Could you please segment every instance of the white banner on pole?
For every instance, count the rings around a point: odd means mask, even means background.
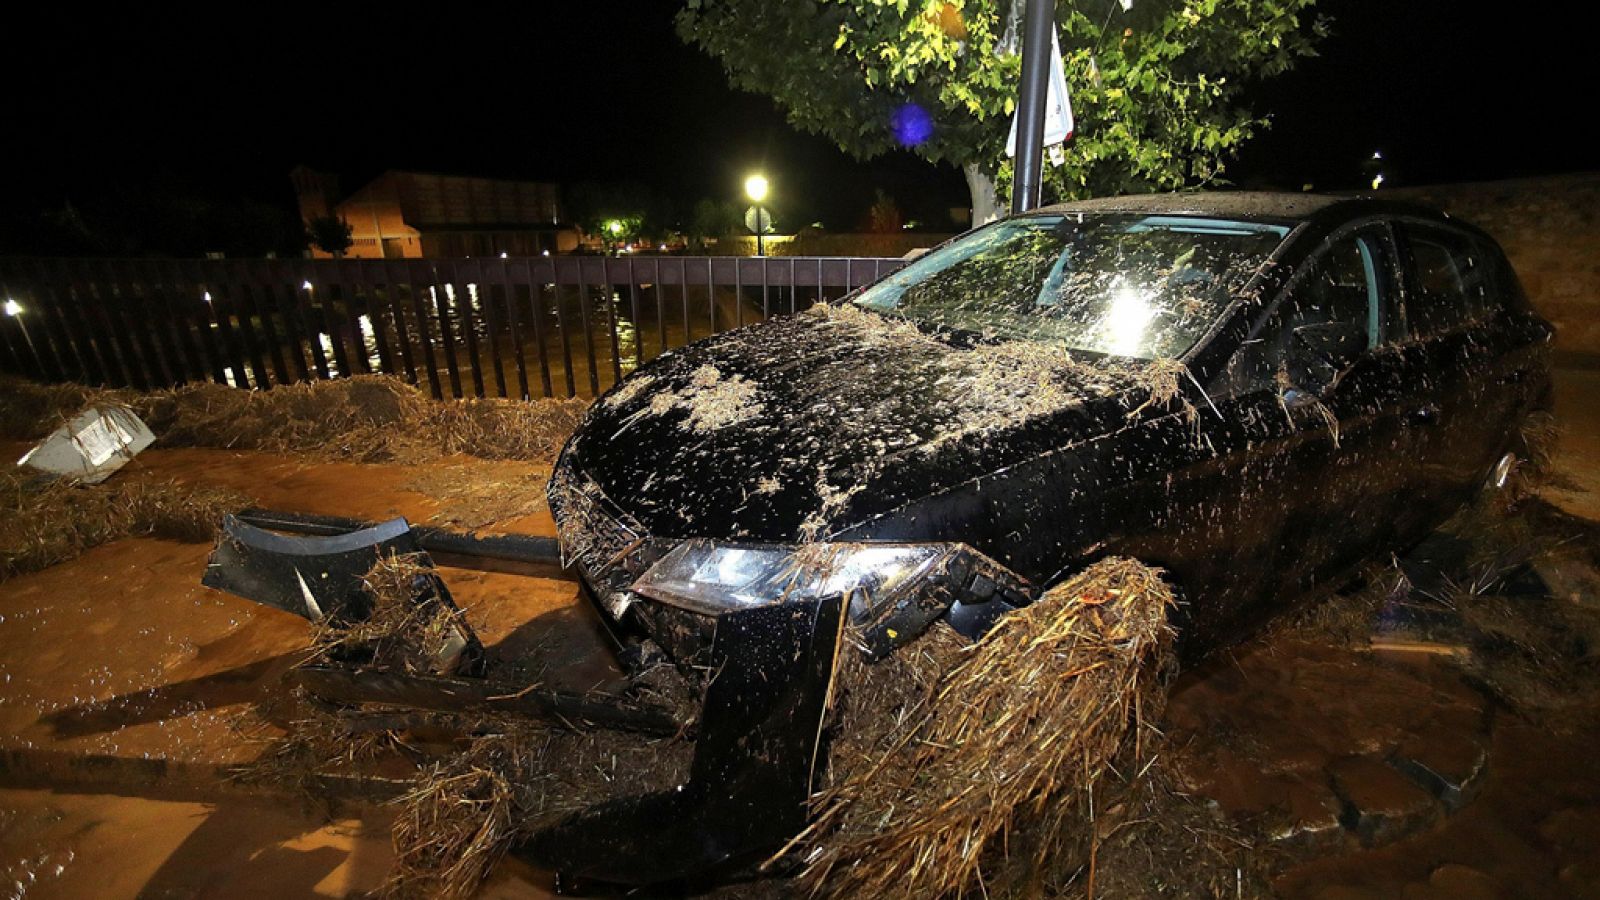
[[[1042,145],[1048,147],[1059,145],[1071,138],[1074,128],[1074,119],[1064,74],[1064,67],[1057,37],[1052,28],[1052,50],[1047,76],[1047,95],[1045,105],[1044,129]],[[1020,109],[1014,111],[1006,147],[1006,155],[1014,158],[1017,138],[1017,119]]]

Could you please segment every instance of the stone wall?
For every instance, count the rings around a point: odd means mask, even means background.
[[[1385,190],[1382,195],[1428,204],[1485,229],[1503,246],[1535,307],[1557,325],[1557,352],[1600,362],[1600,171],[1557,176]]]

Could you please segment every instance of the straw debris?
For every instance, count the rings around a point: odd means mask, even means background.
[[[503,464],[479,461],[460,464],[432,466],[421,470],[404,488],[427,496],[439,504],[439,510],[431,516],[431,521],[469,530],[475,530],[536,514],[547,508],[546,493],[548,473],[541,470],[529,472],[521,468],[510,472]]]
[[[503,721],[467,742],[460,750],[423,768],[415,788],[397,801],[401,810],[393,828],[396,862],[380,896],[465,898],[472,895],[492,868],[518,840],[565,815],[592,804],[667,788],[686,779],[692,745],[683,740],[641,741],[637,737],[602,731],[580,732]]]
[[[901,317],[873,314],[854,305],[818,303],[805,313],[831,322],[851,340],[868,347],[924,347],[947,373],[938,382],[947,385],[963,414],[960,420],[949,424],[921,447],[928,454],[970,435],[1012,429],[1029,420],[1122,392],[1143,389],[1147,397],[1130,411],[1130,416],[1151,406],[1165,408],[1175,403],[1190,420],[1196,419],[1196,410],[1183,398],[1182,382],[1188,375],[1186,366],[1177,359],[1159,359],[1144,363],[1104,361],[1087,362],[1062,345],[1026,340],[986,341],[967,347],[941,342]]]
[[[191,542],[214,541],[222,515],[252,505],[249,498],[226,489],[141,478],[130,472],[98,485],[78,485],[68,481],[30,478],[21,469],[0,470],[0,582],[77,557],[92,547],[130,536],[151,536]]]
[[[761,416],[764,410],[757,386],[738,374],[726,377],[713,365],[705,364],[694,370],[687,385],[680,389],[659,392],[652,397],[650,404],[625,420],[624,428],[645,416],[659,417],[675,410],[685,411],[689,415],[678,423],[681,429],[707,433]],[[607,402],[626,402],[653,382],[641,379]]]
[[[422,564],[422,554],[393,554],[380,558],[363,578],[363,588],[371,602],[370,609],[343,616],[331,615],[315,623],[312,642],[313,659],[361,659],[361,663],[383,669],[413,673],[432,673],[460,638],[462,612],[441,600],[438,594],[437,576],[431,566]]]
[[[1075,868],[1091,835],[1095,786],[1123,753],[1143,756],[1145,733],[1159,717],[1172,660],[1167,612],[1174,599],[1158,572],[1129,559],[1112,558],[1097,563],[1008,618],[973,647],[942,628],[879,663],[869,664],[852,652],[843,661],[835,710],[838,730],[824,787],[814,798],[815,820],[789,847],[803,863],[801,886],[833,896],[960,896],[969,891],[1037,889],[1045,873]]]
[[[461,452],[486,459],[551,460],[579,420],[587,404],[580,400],[467,399],[447,402],[432,401],[415,387],[393,376],[368,375],[273,387],[270,391],[244,390],[205,382],[157,392],[109,391],[70,385],[40,385],[13,378],[0,385],[0,436],[28,441],[45,435],[90,403],[117,403],[131,407],[158,436],[159,446],[187,446],[307,453],[323,458],[369,462],[391,460],[420,461]]]

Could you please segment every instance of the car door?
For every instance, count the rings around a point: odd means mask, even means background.
[[[1408,338],[1404,346],[1405,365],[1419,392],[1411,444],[1419,478],[1412,492],[1418,513],[1408,523],[1408,538],[1419,539],[1472,495],[1505,447],[1527,399],[1522,384],[1533,369],[1516,352],[1519,340],[1506,323],[1508,305],[1490,249],[1480,237],[1441,224],[1408,220],[1397,223],[1405,267],[1405,298]]]
[[[1337,231],[1302,264],[1218,379],[1214,395],[1221,415],[1238,434],[1229,441],[1241,447],[1242,464],[1225,502],[1251,540],[1234,544],[1237,557],[1226,562],[1232,571],[1213,575],[1224,584],[1234,579],[1232,621],[1268,616],[1292,597],[1343,575],[1357,560],[1384,547],[1392,535],[1391,520],[1404,502],[1403,434],[1408,405],[1395,338],[1401,333],[1394,245],[1387,225],[1371,219]],[[1346,325],[1364,342],[1330,387],[1317,392],[1294,382],[1295,339],[1301,328]]]

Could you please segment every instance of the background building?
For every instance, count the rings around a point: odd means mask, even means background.
[[[302,220],[332,214],[351,225],[353,244],[345,256],[356,258],[454,257],[511,255],[525,256],[572,251],[578,244],[578,229],[565,221],[556,183],[517,181],[390,170],[347,196],[341,197],[336,176],[299,166],[292,173]],[[313,255],[325,259],[329,254],[313,248]]]

